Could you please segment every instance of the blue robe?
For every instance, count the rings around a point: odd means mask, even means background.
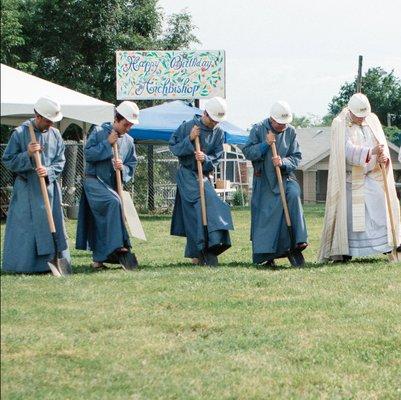
[[[30,273],[50,271],[47,262],[54,258],[54,243],[49,227],[44,203],[40,187],[39,178],[36,173],[34,159],[29,157],[27,150],[28,145],[31,141],[29,130],[29,125],[34,119],[25,122],[14,130],[3,155],[3,162],[16,176],[12,197],[8,213],[4,239],[3,259],[2,270],[21,273]],[[48,175],[46,179],[48,192],[57,234],[57,245],[62,257],[70,261],[67,240],[61,203],[61,193],[59,184],[57,180],[63,169],[65,163],[64,150],[64,144],[60,133],[56,128],[51,128],[45,132],[34,129],[37,141],[42,147],[41,157],[42,165],[47,168]]]
[[[179,168],[177,172],[177,189],[171,227],[171,235],[187,237],[185,252],[185,257],[198,258],[205,245],[205,238],[201,215],[200,197],[197,170],[197,164],[194,154],[194,143],[190,141],[189,136],[194,125],[200,126],[200,140],[201,148],[205,155],[205,160],[203,164],[203,172],[206,177],[213,171],[223,154],[223,148],[224,132],[219,128],[212,130],[204,125],[199,116],[195,116],[193,120],[183,123],[172,136],[169,143],[171,152],[179,158]],[[208,250],[217,255],[231,247],[229,231],[233,229],[233,225],[229,205],[221,200],[208,179],[204,180],[208,235]]]
[[[252,161],[254,171],[251,207],[251,237],[254,263],[259,263],[286,256],[286,252],[290,249],[290,240],[285,220],[275,168],[272,161],[272,149],[266,142],[266,133],[271,129],[269,120],[267,119],[253,126],[248,141],[242,150],[246,158]],[[276,146],[278,155],[283,159],[281,169],[288,207],[296,243],[302,243],[307,242],[307,231],[300,196],[300,188],[293,173],[301,160],[301,154],[294,127],[289,125],[284,132],[276,134]]]
[[[113,155],[112,146],[108,141],[108,137],[112,129],[112,123],[105,123],[100,126],[95,126],[90,133],[84,152],[86,161],[85,176],[79,211],[76,241],[76,248],[83,250],[90,249],[93,253],[93,260],[97,262],[107,261],[112,262],[118,262],[111,256],[115,250],[122,247],[131,247],[129,236],[122,217],[120,198],[115,190],[116,186],[116,172],[113,167],[112,162]],[[136,167],[137,161],[133,139],[127,133],[118,139],[119,155],[123,163],[122,179],[126,183],[132,179]]]

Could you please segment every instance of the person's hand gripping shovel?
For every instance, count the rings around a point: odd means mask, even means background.
[[[288,259],[292,266],[298,267],[302,267],[305,262],[302,252],[296,248],[295,238],[292,226],[287,203],[285,193],[281,172],[280,166],[275,166],[276,173],[279,186],[281,199],[284,211],[284,215],[290,239],[290,248],[288,254]],[[278,156],[275,141],[274,134],[269,131],[267,136],[270,136],[269,144],[270,144],[272,149],[272,153],[274,158]]]
[[[204,181],[202,163],[200,160],[197,160],[198,179],[200,195],[201,205],[202,222],[204,234],[204,247],[201,252],[200,263],[206,265],[213,266],[217,266],[218,262],[218,259],[216,255],[208,250],[208,237],[207,214],[205,196]],[[201,151],[200,145],[199,136],[195,136],[195,149],[197,153]]]
[[[58,277],[68,275],[72,273],[71,266],[69,262],[64,258],[60,257],[58,249],[56,229],[52,213],[46,182],[44,177],[38,175],[40,186],[41,191],[45,207],[49,228],[53,239],[54,249],[54,258],[48,261],[48,265],[53,275]],[[39,151],[35,151],[34,156],[35,164],[37,169],[42,167],[41,158]],[[29,123],[29,130],[31,139],[31,143],[37,143],[36,137],[34,132],[33,125]]]

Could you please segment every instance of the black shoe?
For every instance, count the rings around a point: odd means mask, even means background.
[[[272,260],[268,260],[258,264],[259,265],[263,267],[271,268],[275,268],[277,266],[274,259],[270,259]]]

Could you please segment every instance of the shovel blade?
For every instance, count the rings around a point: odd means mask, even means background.
[[[58,264],[58,268],[62,276],[63,275],[68,275],[72,274],[72,268],[70,262],[68,262],[68,260],[64,258],[59,258],[57,264]]]
[[[70,263],[64,258],[59,258],[59,259],[48,261],[48,265],[53,275],[58,277],[72,274],[72,269]]]
[[[137,269],[138,265],[138,262],[136,257],[135,254],[128,251],[129,252],[124,252],[119,254],[118,256],[119,262],[122,266],[124,270],[128,271],[132,271]]]
[[[305,264],[305,260],[304,257],[300,251],[292,250],[291,250],[288,255],[288,259],[293,267],[301,267]]]
[[[60,272],[54,263],[50,261],[47,262],[49,263],[47,263],[53,275],[57,277],[61,277],[62,276]]]
[[[218,260],[217,256],[213,253],[207,251],[203,251],[200,256],[199,259],[199,263],[205,265],[209,266],[214,267],[218,265]]]
[[[401,263],[401,253],[396,250],[398,249],[393,249],[388,255],[389,262],[394,263]]]

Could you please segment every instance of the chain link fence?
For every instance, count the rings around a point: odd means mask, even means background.
[[[133,182],[125,183],[125,188],[131,195],[139,213],[170,213],[173,209],[176,190],[176,173],[178,166],[178,160],[169,150],[167,145],[158,145],[136,144],[138,162]],[[250,163],[246,161],[236,148],[230,150],[226,150],[219,166],[215,171],[216,191],[223,199],[234,205],[245,205],[249,202],[252,183],[252,169]],[[84,176],[84,154],[82,142],[70,141],[65,141],[65,149],[66,163],[60,179],[66,216],[73,219],[77,218],[79,203],[82,191]],[[15,175],[0,161],[0,218],[6,217],[12,193]],[[216,183],[229,182],[229,188],[221,189]],[[0,159],[1,160],[7,144],[0,144]],[[400,182],[401,171],[395,170],[395,182]],[[325,201],[325,194],[320,197],[318,192],[318,200]],[[300,182],[302,188],[302,178]],[[397,188],[400,193],[401,188]],[[300,175],[300,171],[296,172]]]
[[[176,174],[178,166],[178,160],[169,150],[168,146],[162,145],[154,145],[136,144],[136,150],[138,161],[133,183],[132,181],[124,185],[124,189],[129,192],[139,213],[168,213],[172,211],[176,192]],[[65,141],[65,151],[66,163],[60,178],[64,208],[68,218],[77,218],[78,208],[83,186],[84,174],[84,157],[83,144],[73,141]],[[6,216],[12,193],[15,175],[0,161],[0,197],[1,203],[0,212],[2,219]],[[238,181],[242,182],[246,173],[246,161],[240,160],[243,164],[239,164],[237,159],[231,157],[226,153],[224,166],[215,171],[215,176],[228,179],[232,182]],[[0,158],[1,160],[7,144],[0,144]],[[223,200],[231,200],[236,193],[232,188],[229,196]],[[248,184],[244,182],[244,192],[248,191]],[[243,202],[243,194],[240,190]]]
[[[10,200],[12,195],[12,191],[15,178],[14,174],[9,170],[5,166],[2,161],[0,161],[0,214],[0,218],[4,218],[7,213]],[[4,144],[0,144],[0,159],[2,160],[4,152],[6,145]]]
[[[156,212],[160,213],[167,212],[171,212],[174,205],[174,201],[176,192],[176,174],[178,167],[178,160],[169,150],[168,146],[156,145],[149,145],[137,144],[136,149],[138,161],[133,183],[131,182],[125,185],[125,189],[131,193],[134,203],[139,212],[145,213],[148,212]]]

